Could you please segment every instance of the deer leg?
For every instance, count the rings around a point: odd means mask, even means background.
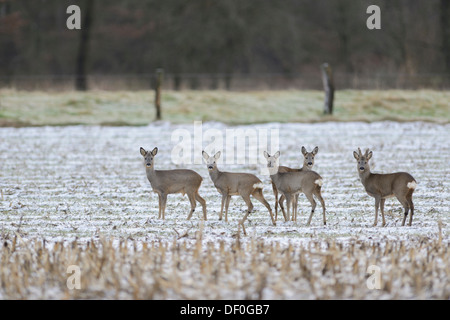
[[[165,211],[167,199],[167,194],[162,193],[161,196],[161,211],[162,219],[165,220]]]
[[[410,194],[408,194],[407,197],[408,204],[410,209],[410,213],[409,226],[412,226],[412,222],[414,213],[414,205],[412,201],[412,193]]]
[[[375,198],[375,218],[374,225],[372,226],[376,226],[377,224],[378,215],[378,211],[380,203],[381,197],[377,196]]]
[[[250,199],[250,195],[248,194],[241,194],[241,196],[247,205],[248,207],[248,209],[246,213],[242,219],[241,218],[240,225],[241,223],[243,230],[245,236],[246,234],[244,224],[248,216],[251,212],[253,209],[253,205]]]
[[[290,204],[291,210],[291,219],[292,221],[296,221],[295,211],[294,204],[295,195],[294,194],[291,198]]]
[[[404,206],[405,211],[404,214],[403,220],[402,222],[402,226],[406,225],[405,224],[405,223],[409,210],[408,206]]]
[[[292,199],[292,195],[290,194],[285,194],[286,202],[286,215],[288,219],[288,221],[289,221]]]
[[[386,225],[384,213],[384,208],[385,200],[383,197],[380,201],[380,207],[382,218],[382,226],[384,227]]]
[[[320,189],[316,189],[315,193],[314,193],[319,200],[321,204],[323,211],[323,222],[325,226],[326,224],[326,217],[325,210],[326,212],[325,203],[321,194],[321,190]]]
[[[191,220],[189,219],[191,218],[193,213],[194,213],[196,206],[195,194],[189,193],[188,196],[191,206],[191,210],[188,216],[187,220]]]
[[[402,226],[406,225],[405,224],[408,213],[410,210],[410,215],[409,224],[407,225],[411,226],[414,212],[414,205],[412,201],[412,192],[408,192],[404,197],[397,197],[397,198],[401,203],[405,210],[404,217],[403,216]]]
[[[284,217],[285,219],[285,221],[289,221],[289,215],[286,215],[285,209],[283,203],[286,198],[285,195],[282,194],[279,199],[279,201],[278,201]]]
[[[295,217],[295,221],[297,221],[298,205],[299,193],[297,193],[294,197],[294,207]]]
[[[219,216],[219,220],[222,220],[223,211],[225,202],[227,195],[224,193],[222,193],[221,209],[220,212]]]
[[[206,202],[198,193],[198,191],[195,195],[196,200],[202,205],[203,213],[203,218],[206,222],[207,218],[206,207]]]
[[[244,223],[245,222],[247,218],[250,213],[248,210],[246,213],[239,223],[242,227],[244,235],[247,235],[246,232],[245,228]]]
[[[248,213],[252,212],[253,208],[253,205],[250,199],[250,195],[246,194],[242,194],[244,195],[241,195],[246,204],[247,204],[248,208]]]
[[[159,204],[158,219],[162,218],[161,217],[162,209],[162,199],[160,194],[158,192],[158,200]]]
[[[305,193],[305,194],[307,198],[310,202],[312,207],[310,216],[307,223],[307,226],[311,226],[310,225],[316,206],[316,201],[315,201],[312,193]]]
[[[228,219],[227,221],[227,216],[229,205],[229,204],[231,197],[230,195],[227,195],[225,206],[225,220],[227,223]]]
[[[258,188],[257,190],[256,188],[252,195],[258,200],[268,209],[273,225],[276,225],[276,222],[272,213],[272,211],[269,204],[265,199],[263,195],[262,191],[263,190]]]
[[[272,187],[275,199],[275,220],[277,220],[278,206],[278,191],[274,182],[272,180]]]
[[[293,203],[295,195],[291,195],[291,193],[288,197],[286,194],[287,213],[287,216],[291,218],[290,219],[291,221],[295,221],[295,217],[294,212]]]
[[[403,216],[402,226],[404,226],[406,221],[406,219],[408,215],[409,209],[409,205],[407,200],[406,197],[397,197],[397,198],[402,205],[405,211],[404,212],[404,218]]]

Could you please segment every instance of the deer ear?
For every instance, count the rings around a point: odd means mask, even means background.
[[[280,155],[280,151],[278,151],[274,154],[274,158],[277,159]]]
[[[140,147],[140,154],[145,157],[145,156],[147,153],[147,152],[144,148]]]
[[[205,160],[208,160],[209,159],[209,155],[204,151],[202,151],[202,155]]]
[[[367,160],[370,160],[373,154],[372,151],[367,150],[366,152],[367,156],[366,155]]]
[[[268,159],[270,156],[265,150],[263,153],[266,159]]]
[[[357,160],[359,160],[360,156],[359,155],[355,150],[353,153],[354,158]]]
[[[317,154],[319,149],[318,150],[318,146],[316,146],[313,150],[312,152],[314,156],[315,155]]]
[[[222,151],[218,151],[214,156],[215,159],[218,160],[220,158],[221,152]]]
[[[152,150],[151,154],[154,156],[156,156],[157,152],[158,152],[158,148],[156,147]]]
[[[307,153],[307,151],[305,147],[303,146],[302,145],[301,151],[303,155],[306,155]]]

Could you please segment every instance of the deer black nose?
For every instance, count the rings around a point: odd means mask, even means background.
[[[312,165],[312,162],[308,162],[308,165]]]
[[[363,170],[364,170],[364,167],[361,167],[358,169]]]
[[[208,169],[213,169],[213,166],[208,166]]]
[[[146,163],[146,166],[149,167],[151,166],[151,163]]]

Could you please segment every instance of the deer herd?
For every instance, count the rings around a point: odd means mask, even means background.
[[[276,225],[279,205],[285,221],[297,221],[297,206],[299,194],[303,192],[311,205],[311,212],[307,223],[309,227],[316,207],[315,196],[321,204],[324,225],[326,225],[326,211],[325,202],[321,194],[323,179],[319,174],[312,170],[315,156],[319,152],[316,146],[310,153],[302,146],[302,153],[304,157],[303,167],[298,169],[278,165],[279,151],[272,155],[264,151],[264,152],[275,198],[275,217],[269,204],[264,197],[263,190],[264,185],[260,179],[252,174],[220,171],[216,164],[221,155],[220,151],[212,156],[203,151],[202,155],[211,179],[217,190],[222,196],[219,220],[222,220],[224,208],[225,206],[225,222],[228,221],[228,209],[231,196],[240,195],[247,205],[247,211],[239,223],[245,233],[244,223],[254,208],[250,196],[252,196],[263,204],[269,212],[273,225]],[[386,174],[371,173],[369,163],[372,156],[372,151],[366,150],[364,155],[359,148],[352,153],[357,162],[357,171],[367,194],[375,198],[375,220],[373,226],[377,225],[378,211],[380,207],[382,218],[382,226],[386,225],[384,214],[385,199],[395,196],[404,208],[403,227],[409,212],[409,226],[411,226],[414,212],[414,206],[412,200],[412,195],[417,185],[416,181],[409,173],[401,172]],[[203,219],[207,221],[206,202],[198,193],[203,179],[197,172],[187,169],[161,170],[154,170],[154,159],[158,152],[158,148],[148,151],[141,147],[140,152],[143,157],[147,177],[154,192],[158,193],[159,203],[159,219],[165,219],[167,196],[176,193],[187,194],[191,205],[191,209],[187,217],[189,221],[195,210],[197,201],[201,204],[203,211]],[[286,212],[283,204],[286,200]]]

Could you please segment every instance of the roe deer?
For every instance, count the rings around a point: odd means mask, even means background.
[[[381,225],[385,226],[384,209],[384,204],[386,198],[395,196],[405,209],[402,226],[404,226],[409,209],[411,210],[409,224],[411,227],[414,211],[414,206],[412,200],[412,195],[417,185],[416,180],[408,173],[404,172],[400,172],[388,174],[375,174],[370,172],[370,167],[368,162],[372,156],[372,151],[366,150],[363,156],[359,147],[358,152],[354,151],[353,153],[354,157],[357,161],[357,169],[361,181],[367,194],[375,198],[375,217],[374,226],[377,226],[378,210],[380,206],[383,221]]]
[[[158,218],[165,219],[165,212],[167,197],[168,194],[182,193],[182,195],[187,194],[191,205],[191,210],[187,219],[189,220],[195,210],[197,200],[202,205],[203,211],[203,219],[207,221],[206,208],[206,201],[199,195],[198,191],[203,180],[201,176],[194,171],[186,169],[164,170],[154,170],[154,159],[159,149],[155,147],[150,153],[141,147],[140,152],[144,159],[147,177],[153,189],[153,191],[157,193],[159,198],[159,211]]]
[[[294,169],[284,166],[279,166],[278,172],[283,173],[288,172],[311,171],[314,165],[314,158],[318,151],[317,145],[312,151],[313,152],[308,152],[304,146],[302,146],[301,150],[304,157],[303,167],[299,169]],[[272,187],[275,197],[275,220],[277,220],[278,203],[282,211],[284,218],[286,216],[283,204],[285,198],[282,194],[277,202],[278,196],[278,191],[273,181],[272,182]],[[297,207],[299,194],[296,194],[294,201],[294,209],[297,213]],[[289,221],[289,216],[288,219]]]
[[[264,155],[268,162],[267,166],[272,180],[275,183],[277,190],[281,192],[285,197],[287,201],[287,217],[289,217],[290,209],[291,206],[296,194],[303,192],[310,202],[312,206],[311,213],[306,226],[309,226],[316,207],[316,203],[313,196],[314,195],[318,198],[321,203],[323,211],[323,222],[326,226],[325,203],[321,195],[321,188],[323,181],[320,175],[313,171],[301,171],[280,173],[277,160],[280,155],[279,151],[272,156],[271,156],[264,150]],[[296,212],[292,211],[292,220],[296,222]]]
[[[248,206],[248,209],[244,217],[240,223],[243,227],[243,224],[253,209],[253,205],[250,198],[251,195],[261,202],[268,210],[272,220],[273,225],[276,225],[269,203],[265,199],[262,192],[263,184],[259,178],[252,174],[246,173],[223,172],[218,170],[216,162],[222,153],[220,151],[211,157],[204,151],[202,151],[203,158],[205,159],[209,173],[214,185],[222,196],[221,209],[219,217],[219,220],[222,220],[222,215],[225,204],[225,221],[227,221],[227,213],[230,199],[232,195],[240,195]]]

